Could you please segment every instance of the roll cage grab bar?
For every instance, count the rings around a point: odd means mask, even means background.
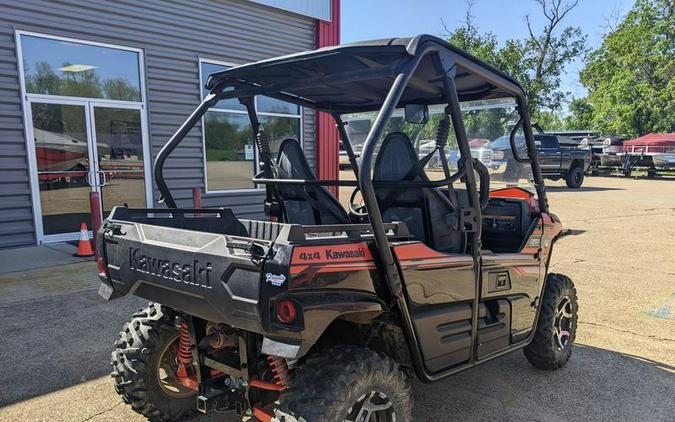
[[[531,164],[541,213],[549,212],[544,183],[542,178],[525,97],[521,88],[497,77],[493,72],[462,56],[452,56],[437,44],[427,43],[420,52],[393,72],[396,76],[386,96],[362,147],[360,167],[357,162],[342,120],[338,114],[332,114],[359,183],[338,180],[308,181],[301,179],[274,179],[268,141],[261,129],[252,99],[256,95],[264,95],[316,109],[314,102],[279,91],[292,89],[293,83],[282,87],[273,85],[266,87],[244,83],[233,90],[223,91],[227,87],[218,83],[174,134],[157,155],[154,166],[154,178],[160,193],[160,202],[164,201],[169,208],[178,208],[164,179],[163,170],[167,158],[211,106],[224,99],[238,98],[247,110],[263,165],[262,178],[256,175],[252,182],[266,185],[266,208],[276,200],[274,186],[280,184],[313,184],[335,186],[359,186],[364,202],[369,212],[370,224],[379,256],[385,270],[385,275],[395,302],[401,313],[404,331],[412,357],[414,369],[420,379],[429,382],[442,378],[465,368],[465,366],[447,369],[436,373],[429,373],[424,365],[400,278],[389,243],[386,226],[383,220],[375,194],[374,185],[387,184],[380,181],[372,182],[372,171],[358,171],[372,168],[374,151],[385,130],[386,125],[399,102],[411,78],[425,56],[435,53],[437,57],[436,65],[441,66],[443,73],[443,94],[456,136],[460,157],[459,165],[462,170],[451,177],[438,181],[414,181],[394,182],[399,186],[414,187],[432,187],[446,185],[461,178],[465,181],[470,207],[461,209],[460,220],[471,236],[471,246],[474,263],[475,287],[472,309],[477,310],[482,289],[481,266],[481,205],[475,178],[474,164],[461,115],[460,104],[454,78],[458,63],[468,71],[479,75],[494,85],[508,89],[516,99],[520,119],[510,134],[511,147],[517,161]],[[330,81],[318,78],[295,82],[298,87],[308,86],[324,86],[342,81],[363,80],[393,75],[389,68],[387,71],[347,72],[339,77],[331,76]],[[529,158],[520,158],[515,147],[515,133],[522,124]],[[478,312],[472,312],[471,330],[474,339],[478,326]],[[477,365],[476,348],[472,347],[468,366]],[[519,343],[495,354],[502,355],[519,347]],[[525,342],[534,335],[533,330]]]

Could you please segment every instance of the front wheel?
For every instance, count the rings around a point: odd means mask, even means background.
[[[566,183],[569,188],[573,188],[575,189],[580,188],[583,183],[584,179],[584,174],[583,170],[580,166],[576,166],[571,168],[565,179]]]
[[[553,370],[561,368],[566,364],[570,357],[576,333],[578,308],[576,290],[571,279],[561,274],[549,273],[546,279],[546,284],[534,337],[530,344],[524,348],[524,353],[528,361],[537,368],[547,370]]]
[[[305,363],[296,369],[294,378],[286,392],[281,395],[281,407],[284,412],[294,415],[297,419],[314,422],[348,422],[367,421],[390,422],[406,422],[411,420],[412,403],[411,392],[404,375],[392,360],[371,350],[353,346],[339,346],[324,352],[320,352],[308,358]]]

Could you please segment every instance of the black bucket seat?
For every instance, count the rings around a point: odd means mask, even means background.
[[[458,227],[459,211],[455,209],[445,194],[437,188],[387,186],[375,184],[375,191],[379,206],[385,222],[401,221],[405,223],[413,236],[435,250],[450,253],[462,253],[463,236]],[[410,139],[405,133],[393,132],[386,136],[380,148],[374,167],[373,181],[429,181]]]
[[[350,223],[350,219],[342,206],[326,187],[319,185],[287,185],[279,184],[276,188],[281,200],[286,222],[294,224],[312,225],[345,224]],[[282,179],[302,179],[310,181],[318,179],[310,167],[300,146],[296,139],[288,138],[281,143],[276,164],[277,178]]]

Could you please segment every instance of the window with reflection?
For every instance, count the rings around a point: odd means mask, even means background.
[[[259,167],[259,162],[250,122],[244,106],[236,99],[221,100],[205,114],[203,120],[205,169],[207,192],[255,188],[251,179]],[[301,141],[301,109],[297,105],[264,96],[254,98],[258,117],[270,142],[274,159],[283,139],[294,138]],[[210,74],[227,69],[228,66],[211,62],[201,61],[202,97],[209,93],[204,87]]]
[[[132,51],[35,36],[21,35],[20,39],[22,51],[26,93],[40,94],[141,102],[140,66],[139,53]]]

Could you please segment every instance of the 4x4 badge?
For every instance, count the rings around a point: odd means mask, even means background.
[[[286,276],[282,274],[280,274],[266,273],[266,282],[270,283],[274,286],[279,287],[283,285],[286,280]]]

